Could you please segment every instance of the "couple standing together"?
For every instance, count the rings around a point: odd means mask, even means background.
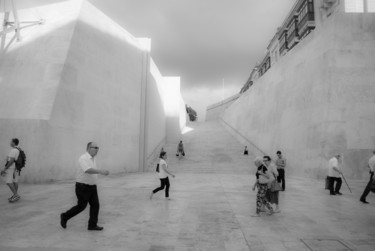
[[[286,160],[282,156],[280,151],[277,152],[278,158],[276,161],[277,169],[271,162],[271,158],[268,156],[264,156],[263,159],[261,157],[257,157],[254,161],[254,163],[257,168],[256,176],[256,180],[254,184],[253,189],[258,188],[257,198],[256,203],[256,213],[252,216],[260,216],[260,212],[264,209],[263,208],[268,210],[267,214],[269,215],[280,212],[279,207],[279,190],[285,191],[285,172]],[[282,181],[282,188],[278,189],[273,189],[273,187],[277,186],[279,181]],[[272,207],[271,204],[275,204],[275,208]]]

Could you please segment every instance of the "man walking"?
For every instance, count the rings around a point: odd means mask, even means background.
[[[279,176],[277,177],[277,181],[278,183],[282,183],[282,191],[285,191],[285,174],[286,160],[287,159],[283,158],[281,151],[277,151],[277,158],[275,162]]]
[[[97,225],[98,220],[99,208],[99,200],[97,192],[97,174],[105,175],[109,175],[109,171],[105,170],[101,170],[97,169],[96,164],[95,156],[97,155],[99,148],[96,143],[90,141],[87,145],[87,152],[80,156],[78,163],[75,190],[78,201],[77,205],[71,208],[71,209],[60,215],[60,224],[65,230],[67,221],[81,212],[85,209],[88,203],[90,204],[90,216],[88,224],[88,230],[103,230],[103,228]]]
[[[368,164],[370,170],[369,171],[370,175],[370,179],[361,197],[360,196],[360,201],[366,204],[368,204],[370,203],[366,201],[366,198],[370,191],[371,184],[373,179],[375,180],[374,174],[375,168],[375,149],[373,152],[373,156],[369,159]]]
[[[340,190],[342,182],[341,175],[342,173],[340,169],[340,164],[339,164],[341,156],[339,155],[341,154],[337,154],[329,160],[328,171],[328,175],[329,185],[330,195],[342,195],[342,193],[340,193]],[[336,181],[336,186],[334,186],[334,182]]]
[[[18,180],[20,173],[16,171],[15,163],[19,156],[20,152],[18,147],[19,141],[17,138],[13,138],[10,143],[11,149],[10,153],[7,157],[7,161],[5,165],[5,167],[3,171],[1,171],[1,175],[5,177],[6,183],[10,189],[13,194],[8,200],[10,202],[15,202],[17,201],[21,198],[18,194]]]

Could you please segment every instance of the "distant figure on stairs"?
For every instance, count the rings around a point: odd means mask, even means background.
[[[183,140],[181,140],[178,145],[177,150],[176,156],[179,157],[180,160],[184,155],[185,157],[184,147],[182,141]]]
[[[245,146],[244,153],[244,155],[248,155],[248,151],[247,146]]]

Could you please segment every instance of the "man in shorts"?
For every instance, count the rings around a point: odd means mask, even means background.
[[[17,138],[13,138],[10,143],[11,149],[10,153],[7,157],[7,161],[5,165],[5,167],[3,171],[1,171],[1,175],[6,178],[5,179],[6,183],[10,189],[13,194],[8,200],[10,202],[15,202],[17,201],[21,198],[18,194],[18,186],[19,172],[17,172],[15,166],[15,162],[19,156],[20,152],[18,149],[19,140]]]

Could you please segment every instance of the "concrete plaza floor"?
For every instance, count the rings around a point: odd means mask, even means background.
[[[165,147],[168,153],[168,162],[170,170],[176,174],[176,178],[171,180],[170,200],[165,200],[163,192],[157,193],[152,200],[148,199],[150,191],[158,186],[159,182],[153,165],[147,173],[141,173],[101,176],[99,182],[99,195],[101,206],[98,225],[105,227],[103,231],[97,232],[87,231],[88,209],[69,221],[66,229],[62,229],[59,224],[59,215],[75,204],[74,181],[57,182],[52,184],[34,185],[20,184],[21,200],[16,203],[9,204],[6,198],[10,196],[10,190],[3,183],[0,192],[0,251],[29,250],[33,251],[82,250],[158,250],[216,250],[249,250],[253,251],[288,250],[302,251],[315,250],[375,250],[375,197],[372,193],[367,197],[370,204],[366,205],[358,201],[366,182],[349,181],[353,192],[351,194],[343,183],[342,196],[330,196],[321,181],[288,176],[288,171],[286,191],[280,193],[280,213],[271,216],[251,217],[255,210],[256,192],[251,190],[255,178],[252,155],[242,156],[243,146],[236,141],[216,122],[193,124],[193,130],[183,136],[186,153],[185,159],[178,160],[174,154],[177,146],[171,145]]]

